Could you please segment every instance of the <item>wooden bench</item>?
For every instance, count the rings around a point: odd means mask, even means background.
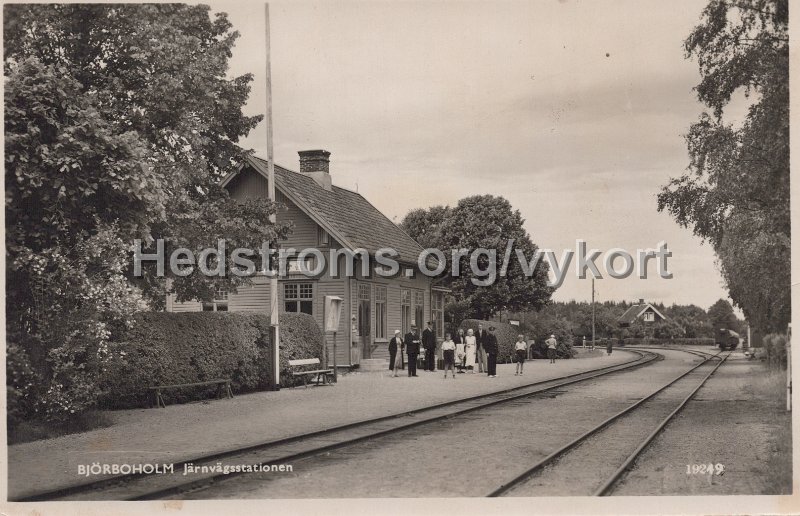
[[[317,368],[312,370],[300,370],[292,371],[292,376],[300,376],[303,380],[304,386],[307,387],[307,376],[316,376],[316,385],[320,385],[320,381],[324,384],[329,384],[328,378],[333,375],[333,369],[321,369]],[[311,358],[309,359],[304,359],[288,360],[289,366],[293,368],[305,366],[319,366],[321,362],[318,358]]]
[[[154,395],[150,397],[155,403],[151,403],[151,406],[167,408],[162,395],[162,391],[173,389],[217,385],[217,399],[221,399],[222,397],[233,398],[233,396],[230,385],[231,379],[214,379],[206,381],[180,384],[162,385],[147,387]]]

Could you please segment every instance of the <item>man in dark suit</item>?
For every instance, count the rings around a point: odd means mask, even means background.
[[[431,326],[431,321],[428,321],[425,329],[422,334],[422,343],[425,350],[425,371],[435,371],[436,361],[435,363],[436,353],[436,338]]]
[[[395,335],[390,341],[388,346],[389,356],[389,369],[393,371],[398,350],[400,351],[401,359],[402,357],[402,349],[403,343],[400,330],[395,330]]]
[[[408,358],[408,377],[417,377],[416,371],[417,359],[420,349],[420,339],[416,325],[412,324],[410,332],[405,337],[405,345]]]
[[[496,362],[498,351],[498,342],[496,337],[494,334],[495,329],[492,325],[486,335],[483,346],[487,356],[487,373],[489,377],[494,378],[496,377]]]
[[[485,345],[485,341],[487,337],[487,332],[483,329],[483,325],[479,323],[477,332],[476,333],[476,360],[478,364],[478,372],[482,373],[487,370]]]

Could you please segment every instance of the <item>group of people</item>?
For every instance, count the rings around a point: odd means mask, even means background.
[[[496,378],[497,355],[499,350],[497,338],[494,333],[495,329],[492,325],[486,331],[480,323],[476,332],[472,329],[465,331],[461,327],[454,336],[447,332],[442,345],[444,379],[449,371],[454,379],[458,367],[458,373],[485,373],[491,378]],[[425,352],[424,370],[432,372],[436,371],[436,338],[430,320],[420,336],[417,326],[412,324],[411,331],[402,338],[400,330],[395,330],[394,335],[389,344],[390,367],[395,377],[404,366],[403,349],[408,357],[408,377],[417,377],[417,359],[422,348]],[[528,344],[520,333],[514,347],[515,375],[522,375],[524,362],[528,352]],[[556,352],[556,340],[552,334],[545,342],[548,347],[548,356],[554,364]]]

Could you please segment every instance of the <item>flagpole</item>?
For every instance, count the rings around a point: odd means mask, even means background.
[[[275,184],[273,142],[272,109],[271,82],[270,39],[269,4],[265,2],[265,39],[266,83],[266,131],[268,182],[268,198],[273,204],[275,201]],[[270,267],[273,273],[270,278],[270,317],[272,357],[272,361],[271,390],[280,390],[280,360],[278,296],[278,288],[277,271],[270,263]],[[269,217],[270,224],[275,225],[277,215],[273,212]],[[276,241],[272,247],[277,249]]]

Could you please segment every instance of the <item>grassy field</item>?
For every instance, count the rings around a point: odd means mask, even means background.
[[[769,370],[765,375],[752,377],[747,388],[757,399],[763,399],[765,403],[775,404],[780,412],[778,416],[776,430],[769,435],[765,436],[769,443],[772,454],[770,460],[771,466],[767,471],[767,483],[771,491],[763,494],[790,494],[792,490],[792,446],[791,413],[785,411],[787,390],[786,389],[786,371],[780,370]]]

